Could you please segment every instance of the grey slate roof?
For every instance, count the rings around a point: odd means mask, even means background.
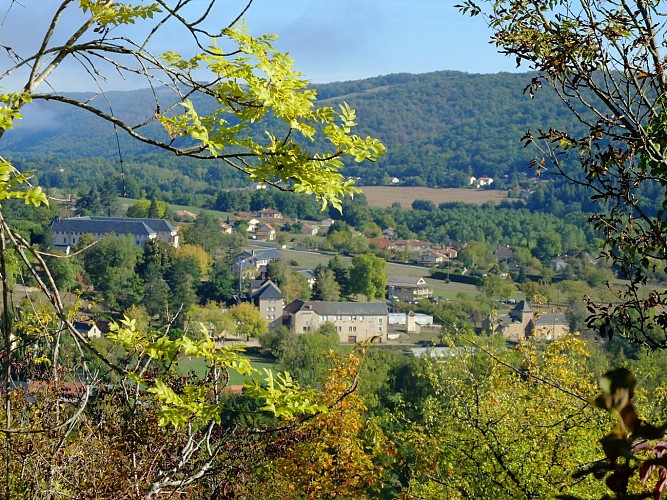
[[[529,305],[525,300],[521,300],[513,309],[514,312],[522,313],[523,312],[532,312],[532,310]]]
[[[554,313],[552,314],[540,314],[535,322],[536,326],[548,326],[561,324],[562,325],[568,325],[567,319],[565,315],[561,313]]]
[[[275,283],[268,279],[261,287],[253,292],[251,296],[252,299],[258,298],[259,299],[272,299],[279,300],[283,298],[282,293]]]
[[[301,310],[311,310],[320,315],[356,315],[379,316],[388,316],[388,305],[384,302],[370,302],[366,303],[356,302],[340,302],[318,301],[309,301],[305,302],[297,299],[288,305],[285,310],[291,313],[295,313]]]
[[[172,232],[177,230],[174,226],[164,219],[142,218],[136,219],[144,223],[153,230],[157,232]],[[113,220],[113,218],[95,217],[91,217],[91,220],[102,220],[104,219]]]
[[[145,235],[153,234],[157,232],[171,232],[176,231],[176,228],[164,219],[138,218],[122,218],[108,217],[83,216],[74,218],[55,219],[52,223],[52,231],[95,233],[108,234],[106,233]]]
[[[98,220],[94,220],[89,217],[76,217],[67,219],[54,220],[51,225],[52,231],[87,233],[94,234],[103,234],[114,233],[118,235],[130,234],[137,235],[149,235],[157,233],[143,221],[138,219],[123,218],[113,219],[110,218]]]
[[[316,276],[313,271],[308,269],[303,269],[305,270],[300,270],[296,271],[296,273],[300,274],[306,278],[308,280],[312,280],[316,279]]]
[[[277,260],[282,258],[282,254],[278,251],[274,249],[268,249],[264,250],[246,251],[236,257],[235,260],[236,263],[243,260],[248,260],[252,259],[257,260]]]

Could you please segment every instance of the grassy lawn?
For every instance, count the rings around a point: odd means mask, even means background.
[[[206,369],[205,362],[201,359],[188,358],[183,356],[179,360],[178,370],[181,375],[185,375],[192,371],[200,377],[204,376]],[[253,366],[262,372],[251,378],[263,378],[263,368],[271,369],[275,371],[281,369],[272,357],[264,356],[254,352],[249,352],[245,354],[251,361]],[[243,376],[232,370],[229,371],[230,378],[229,385],[242,385],[247,377]]]
[[[314,269],[319,264],[327,265],[330,259],[333,258],[333,255],[322,254],[314,252],[289,250],[290,249],[279,249],[280,253],[283,255],[285,260],[289,262],[293,260],[297,262],[300,269]],[[347,261],[352,260],[348,257],[340,256]]]

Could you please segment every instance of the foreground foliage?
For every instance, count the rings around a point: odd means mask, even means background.
[[[595,390],[594,377],[582,370],[588,356],[584,343],[575,338],[567,338],[542,349],[530,344],[522,345],[516,353],[479,345],[463,348],[444,363],[430,363],[424,375],[434,391],[424,402],[421,421],[412,422],[402,446],[411,465],[408,495],[422,498],[552,498],[560,493],[571,492],[588,496],[605,490],[594,481],[574,482],[570,476],[578,467],[597,458],[597,440],[602,436],[605,419],[588,405],[586,397]]]

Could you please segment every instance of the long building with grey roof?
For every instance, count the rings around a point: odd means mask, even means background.
[[[386,303],[374,302],[363,303],[357,302],[301,301],[297,299],[286,306],[284,313],[285,324],[298,333],[318,330],[322,324],[327,323],[333,324],[342,343],[354,343],[366,340],[374,337],[381,341],[387,340],[388,316],[388,307]]]
[[[89,234],[98,239],[110,234],[121,236],[129,235],[137,245],[144,246],[147,242],[155,239],[163,241],[175,247],[179,246],[179,238],[177,229],[164,219],[136,218],[125,218],[82,216],[83,217],[64,218],[56,217],[51,224],[51,231],[53,236],[55,248],[63,250],[78,243],[83,234]]]

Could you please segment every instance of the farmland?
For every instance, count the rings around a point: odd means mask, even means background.
[[[364,186],[362,190],[367,199],[368,205],[383,208],[389,207],[395,202],[399,202],[403,208],[410,208],[413,201],[418,199],[432,201],[436,204],[458,202],[480,205],[490,201],[498,202],[507,199],[507,191],[460,188],[445,188],[441,189],[424,187],[402,187],[380,186]]]

